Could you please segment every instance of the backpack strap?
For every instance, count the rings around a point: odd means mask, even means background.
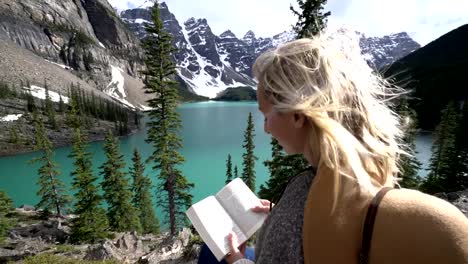
[[[393,189],[392,187],[384,187],[378,192],[372,200],[368,208],[368,209],[364,224],[362,240],[362,245],[361,250],[359,256],[359,264],[369,264],[369,256],[374,225],[379,205],[381,201],[387,192]]]

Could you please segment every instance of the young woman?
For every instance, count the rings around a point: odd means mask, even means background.
[[[398,116],[387,106],[389,101],[401,92],[391,87],[371,70],[352,41],[337,41],[341,38],[322,36],[289,42],[263,54],[256,60],[253,70],[259,83],[257,93],[259,108],[265,118],[264,130],[275,138],[288,154],[303,154],[310,164],[310,169],[298,175],[293,175],[280,200],[271,211],[268,201],[255,210],[270,214],[258,235],[255,256],[255,263],[347,263],[406,263],[410,264],[447,263],[457,264],[468,263],[468,220],[457,208],[445,201],[413,190],[390,190],[383,198],[378,206],[374,225],[365,224],[369,206],[376,195],[386,187],[393,187],[399,172],[399,155],[404,155],[405,151],[399,140],[401,133]],[[243,257],[235,236],[230,235],[231,253],[225,258],[228,263],[253,263]],[[363,237],[364,226],[372,232],[369,239]],[[369,248],[367,253],[363,240],[367,241]]]

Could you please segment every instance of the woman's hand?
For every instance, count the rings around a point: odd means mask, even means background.
[[[269,213],[271,208],[270,209],[270,204],[272,208],[275,205],[269,201],[264,199],[260,199],[261,205],[254,207],[251,209],[253,212],[262,213]]]
[[[226,254],[225,260],[230,264],[231,264],[235,262],[240,259],[245,258],[245,253],[246,245],[245,241],[243,244],[239,245],[238,239],[234,232],[230,232],[230,233],[228,237],[228,241],[230,249],[230,251],[227,256]]]
[[[243,244],[239,245],[238,239],[234,232],[230,232],[229,236],[228,237],[228,241],[230,249],[230,253],[227,254],[225,258],[226,262],[230,263],[231,264],[235,262],[240,259],[245,258],[245,253],[246,245],[245,241]],[[258,213],[268,213],[270,212],[270,208],[274,205],[269,201],[264,199],[260,199],[260,201],[261,205],[251,208],[252,211]]]

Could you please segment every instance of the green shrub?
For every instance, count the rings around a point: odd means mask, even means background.
[[[200,236],[197,234],[192,234],[190,237],[189,241],[183,252],[183,259],[187,260],[191,260],[197,258],[199,253],[194,246],[197,245],[201,246],[204,243]]]
[[[15,221],[10,217],[8,216],[9,214],[13,209],[13,201],[8,196],[5,191],[0,191],[0,242],[2,242],[5,238],[5,236],[9,229],[13,227]]]
[[[54,264],[58,263],[63,264],[118,264],[119,262],[115,260],[95,261],[87,261],[83,260],[75,259],[68,257],[61,256],[49,254],[39,254],[41,255],[37,255],[29,257],[23,260],[22,264]]]

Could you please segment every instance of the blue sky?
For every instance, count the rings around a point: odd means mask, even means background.
[[[468,24],[468,0],[341,0],[328,0],[326,9],[332,12],[328,24],[331,29],[343,26],[357,30],[364,33],[368,36],[381,36],[402,31],[406,31],[418,42],[423,45],[452,30],[464,24]],[[258,37],[269,37],[288,29],[295,23],[296,19],[288,9],[291,4],[296,5],[296,0],[165,0],[169,8],[181,24],[190,17],[201,18],[206,18],[214,33],[218,35],[228,29],[234,32],[237,37],[241,37],[250,29],[254,31]],[[120,10],[137,7],[151,5],[149,0],[108,0],[114,7]]]

